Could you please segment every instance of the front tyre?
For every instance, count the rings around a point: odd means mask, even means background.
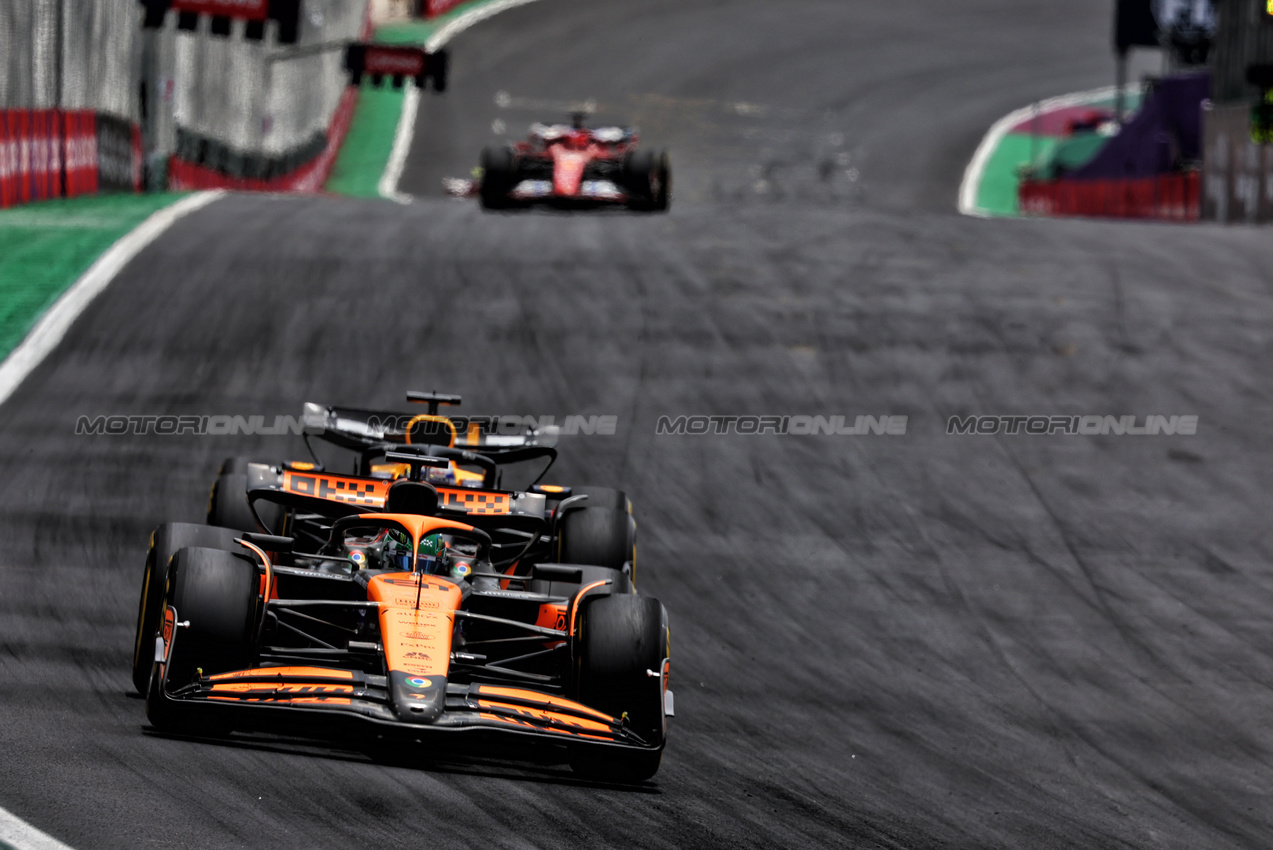
[[[652,209],[657,212],[667,212],[670,208],[670,204],[672,188],[672,175],[670,159],[666,151],[660,153],[656,163],[655,172],[655,183],[652,193],[653,200]]]
[[[206,723],[195,726],[183,708],[191,708],[164,698],[163,691],[178,689],[200,677],[247,668],[255,657],[255,626],[260,584],[258,568],[251,558],[230,552],[205,548],[184,548],[175,555],[168,571],[167,596],[179,623],[189,623],[174,629],[163,677],[152,676],[146,704],[148,718],[155,727],[164,731],[225,733],[229,728]]]
[[[653,186],[656,181],[657,164],[654,156],[650,151],[636,150],[627,155],[623,163],[622,176],[624,187],[629,196],[628,207],[633,210],[648,211],[654,208]]]
[[[480,164],[483,172],[479,192],[480,205],[487,210],[505,209],[509,204],[508,196],[515,186],[515,163],[513,151],[508,147],[496,148],[483,148]]]
[[[570,753],[572,770],[590,778],[616,782],[639,782],[651,778],[659,769],[666,736],[662,674],[664,661],[668,656],[668,635],[661,604],[656,599],[633,595],[609,595],[586,602],[577,627],[576,693],[580,702],[617,718],[626,718],[628,727],[640,737],[648,749],[580,748]]]
[[[144,695],[147,691],[154,657],[154,645],[162,615],[169,563],[176,551],[189,547],[201,547],[234,550],[236,533],[229,529],[184,523],[165,523],[156,528],[152,534],[145,564],[139,601],[132,671],[132,681],[137,692]]]

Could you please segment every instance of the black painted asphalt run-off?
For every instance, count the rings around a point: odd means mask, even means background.
[[[500,847],[1252,847],[1273,844],[1267,789],[1273,784],[1273,655],[1268,486],[1270,247],[1267,231],[1069,221],[986,222],[954,214],[959,175],[986,126],[1023,102],[1108,81],[1108,3],[1011,3],[894,3],[545,0],[486,22],[455,40],[453,91],[426,99],[402,190],[428,196],[410,206],[332,199],[227,198],[184,220],[129,266],[1,412],[0,805],[75,847],[495,846]],[[301,454],[288,438],[74,437],[79,414],[295,414],[304,400],[395,406],[407,388],[462,392],[469,413],[616,414],[619,434],[565,441],[560,479],[623,485],[639,509],[641,585],[671,607],[677,719],[662,772],[640,790],[589,787],[565,770],[492,763],[389,767],[344,750],[260,740],[218,745],[153,736],[128,685],[133,620],[147,532],[162,519],[199,519],[215,462],[228,453]],[[587,97],[673,153],[678,192],[671,215],[483,215],[473,202],[437,198],[440,177],[467,173],[497,118],[515,135],[551,106]],[[968,414],[1198,414],[1197,437],[956,437],[943,434],[946,416]],[[905,437],[656,437],[659,415],[906,414]]]

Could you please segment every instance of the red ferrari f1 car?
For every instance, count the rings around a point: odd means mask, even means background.
[[[627,570],[584,564],[517,562],[503,571],[493,564],[491,535],[467,523],[440,517],[438,491],[420,478],[418,467],[390,486],[384,512],[345,515],[333,520],[321,545],[301,546],[298,539],[180,523],[162,524],[152,536],[139,608],[136,644],[154,649],[145,688],[147,717],[159,731],[223,736],[233,731],[363,740],[391,746],[401,737],[444,752],[467,752],[483,746],[501,752],[519,741],[588,777],[617,782],[645,781],[659,769],[671,708],[668,612],[657,600],[637,593]]]
[[[478,193],[484,209],[501,209],[540,202],[563,206],[618,205],[641,211],[668,211],[670,204],[672,179],[670,161],[666,152],[655,153],[638,148],[639,135],[631,128],[615,127],[585,128],[582,114],[575,114],[570,125],[532,125],[528,140],[497,148],[485,148],[481,160],[481,176]]]

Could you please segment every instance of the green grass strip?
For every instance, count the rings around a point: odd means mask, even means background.
[[[404,99],[404,90],[395,90],[386,81],[379,88],[364,80],[350,130],[342,146],[324,189],[328,192],[352,197],[379,198],[379,183],[390,158]],[[441,27],[476,8],[490,4],[494,0],[474,0],[458,6],[439,17],[429,20],[415,20],[382,26],[376,30],[374,40],[380,43],[422,45]]]
[[[162,193],[146,195],[109,194],[43,201],[0,210],[0,358],[6,357],[20,343],[43,313],[113,244],[155,212],[183,197],[185,193]]]
[[[363,83],[350,128],[338,154],[331,173],[324,187],[324,191],[346,196],[364,198],[378,198],[380,181],[391,155],[397,128],[403,106],[404,92],[388,86],[379,88]]]
[[[1018,214],[1018,168],[1034,161],[1050,156],[1060,140],[1054,137],[1039,136],[1032,139],[1031,136],[1017,133],[1009,133],[1003,137],[987,162],[977,194],[977,206],[991,215],[1012,216]]]

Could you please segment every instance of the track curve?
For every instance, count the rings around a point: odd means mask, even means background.
[[[1106,82],[1107,3],[1035,4],[970,0],[937,16],[920,0],[885,4],[543,0],[486,22],[456,39],[452,93],[426,98],[401,190],[422,196],[413,205],[233,195],[185,219],[132,263],[0,413],[0,524],[7,547],[0,559],[0,745],[6,757],[0,805],[73,846],[461,846],[1244,847],[1273,843],[1265,790],[1272,780],[1273,643],[1265,626],[1273,595],[1267,564],[1270,247],[1263,231],[1058,221],[989,222],[956,216],[954,198],[965,162],[993,119],[1031,99]],[[392,407],[406,388],[460,391],[471,413],[617,414],[619,434],[566,443],[560,477],[619,483],[635,497],[641,523],[641,584],[672,608],[677,723],[657,782],[635,791],[589,786],[565,771],[480,762],[413,768],[372,764],[360,754],[262,740],[215,746],[148,734],[140,700],[127,696],[134,608],[147,532],[162,519],[198,519],[214,464],[226,454],[300,452],[279,438],[74,437],[79,414],[294,414],[306,399]],[[438,195],[441,176],[464,175],[499,119],[512,136],[571,101],[593,98],[602,117],[631,120],[674,155],[678,192],[671,215],[489,215]],[[1197,437],[946,437],[946,416],[971,413],[1199,414]],[[909,415],[906,436],[655,436],[659,415],[789,414]]]

